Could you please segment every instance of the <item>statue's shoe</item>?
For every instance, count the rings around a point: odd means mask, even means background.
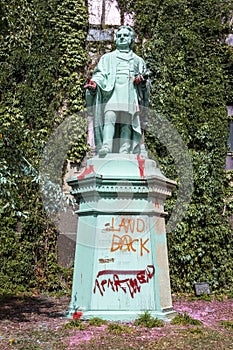
[[[123,144],[120,148],[119,153],[128,154],[130,153],[130,144],[128,143]]]
[[[102,157],[106,156],[109,152],[110,154],[110,149],[107,147],[106,146],[102,147],[99,151],[99,156]]]

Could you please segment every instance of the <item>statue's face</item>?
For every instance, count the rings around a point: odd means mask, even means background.
[[[118,49],[128,49],[130,48],[131,40],[131,36],[129,30],[127,28],[123,28],[119,30],[116,35],[116,45]]]

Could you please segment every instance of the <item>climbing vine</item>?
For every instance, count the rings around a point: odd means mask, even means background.
[[[38,173],[42,154],[49,137],[64,119],[81,111],[84,106],[84,85],[88,59],[86,40],[88,24],[87,2],[83,0],[32,0],[2,0],[0,6],[1,21],[0,26],[0,176],[1,193],[0,200],[0,292],[34,288],[52,290],[66,287],[64,275],[57,262],[57,231],[45,212],[39,192]],[[119,0],[122,12],[135,12],[135,27],[139,42],[135,49],[145,58],[151,71],[151,108],[160,113],[172,123],[182,137],[189,150],[194,170],[194,193],[185,218],[168,237],[172,286],[174,291],[184,291],[191,290],[193,282],[208,280],[213,289],[232,289],[232,232],[226,219],[232,208],[231,201],[226,201],[232,192],[224,169],[226,150],[227,128],[226,103],[232,103],[232,82],[233,53],[225,42],[229,29],[229,19],[232,10],[230,1],[206,0],[202,1],[172,0],[138,0],[126,2]],[[179,181],[173,160],[161,143],[147,131],[146,140],[148,147],[158,160],[165,175]],[[80,163],[87,149],[83,126],[74,124],[69,156],[71,160]],[[173,198],[165,203],[170,214],[175,204],[175,193]]]
[[[83,83],[83,73],[86,55],[85,46],[85,40],[87,29],[87,8],[85,2],[81,0],[65,1],[61,2],[56,0],[44,1],[11,0],[7,1],[2,0],[0,7],[1,18],[0,51],[0,148],[1,156],[0,181],[1,185],[0,212],[1,227],[0,232],[0,291],[18,290],[32,288],[47,289],[51,290],[64,287],[64,280],[57,261],[57,231],[45,212],[40,196],[39,185],[39,169],[41,157],[48,138],[64,119],[67,115],[71,115],[83,109],[84,103],[83,93],[81,87]],[[85,152],[85,145],[83,151],[76,155],[76,160],[80,160]],[[85,143],[82,138],[76,142]]]
[[[221,2],[214,0],[207,0],[202,2],[181,0],[169,0],[165,1],[156,1],[157,11],[148,13],[142,6],[142,1],[135,1],[134,6],[136,14],[136,27],[140,34],[141,41],[145,38],[142,51],[151,71],[151,107],[170,121],[178,131],[189,150],[194,172],[194,192],[185,217],[168,236],[169,256],[172,287],[174,291],[184,291],[191,290],[194,282],[209,280],[212,289],[231,289],[233,284],[232,273],[232,232],[224,212],[225,190],[229,184],[226,180],[225,164],[228,129],[228,122],[226,110],[226,105],[231,95],[229,82],[230,71],[232,52],[225,42],[226,37],[229,32],[230,15],[232,10],[230,1]],[[179,189],[179,180],[172,157],[168,154],[166,149],[149,131],[146,136],[146,141],[150,150],[158,160],[162,170],[166,176],[177,180]],[[167,209],[170,213],[174,207],[176,195],[176,190],[171,200],[166,202]],[[150,20],[154,24],[149,30],[143,26]],[[149,1],[144,1],[145,8]]]

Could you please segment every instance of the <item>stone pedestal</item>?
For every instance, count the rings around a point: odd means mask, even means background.
[[[138,155],[110,154],[103,158],[95,157],[88,160],[86,167],[81,175],[68,181],[72,188],[71,192],[79,203],[79,209],[77,213],[79,216],[76,245],[75,265],[72,292],[72,299],[67,314],[70,318],[76,310],[82,310],[84,319],[99,317],[109,320],[116,320],[127,321],[136,319],[138,315],[148,310],[153,317],[166,320],[170,319],[174,314],[171,297],[165,225],[164,201],[170,194],[176,183],[164,177],[153,160],[142,158]]]

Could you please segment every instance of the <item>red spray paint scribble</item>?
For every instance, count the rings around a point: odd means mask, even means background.
[[[141,159],[139,153],[137,156],[138,165],[140,173],[140,176],[143,177],[145,176],[145,159]]]
[[[139,293],[141,289],[141,284],[147,284],[151,278],[155,275],[155,267],[149,264],[145,270],[103,270],[98,272],[93,292],[96,293],[97,287],[102,297],[107,288],[110,288],[113,292],[117,292],[121,289],[126,295],[128,291],[132,299],[137,292]],[[99,277],[104,275],[113,275],[112,280],[111,278],[99,280]],[[119,279],[119,275],[135,275],[131,278]]]
[[[94,167],[95,166],[91,165],[87,168],[85,168],[85,170],[78,176],[78,180],[84,179],[86,175],[93,173],[94,173]]]

